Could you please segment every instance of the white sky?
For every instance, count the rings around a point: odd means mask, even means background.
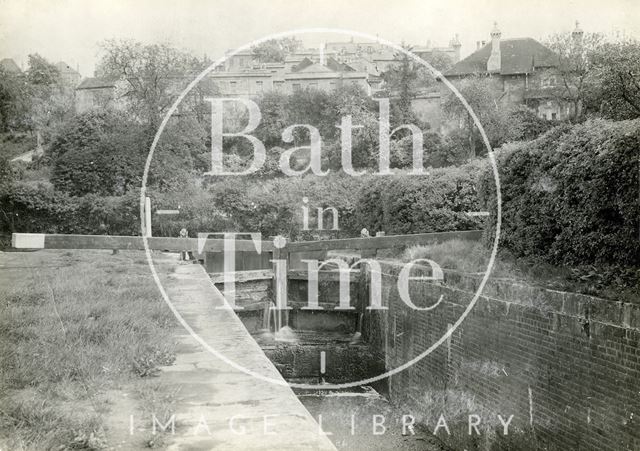
[[[83,76],[92,76],[98,52],[97,43],[108,38],[130,38],[144,42],[169,42],[200,56],[205,53],[213,59],[222,56],[225,50],[236,47],[271,33],[306,27],[327,27],[348,29],[380,36],[391,41],[423,45],[429,40],[435,45],[446,45],[454,34],[459,33],[463,57],[472,52],[477,40],[487,40],[494,20],[498,22],[503,38],[528,36],[540,39],[552,33],[573,30],[575,20],[579,20],[584,31],[621,32],[640,38],[640,0],[508,0],[297,0],[0,0],[0,58],[11,57],[19,64],[26,65],[27,54],[37,52],[53,62],[63,60],[73,66],[78,65]]]

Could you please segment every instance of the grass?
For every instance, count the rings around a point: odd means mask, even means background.
[[[453,270],[468,273],[477,274],[485,272],[489,261],[490,252],[477,242],[465,240],[460,240],[456,239],[430,245],[414,246],[406,249],[402,256],[402,260],[406,262],[421,258],[428,258],[434,261],[444,269]],[[500,259],[496,259],[492,274],[497,277],[511,277],[516,278],[520,276],[511,265],[505,263]]]
[[[582,293],[625,302],[640,303],[640,268],[624,268],[584,266],[572,267],[559,267],[541,261],[528,258],[516,258],[505,250],[500,250],[494,263],[491,275],[492,278],[510,279],[557,290]],[[414,246],[406,249],[400,258],[405,262],[420,258],[428,258],[436,262],[445,270],[474,274],[482,274],[486,271],[491,252],[478,242],[462,240],[451,240],[441,243],[424,246]]]
[[[135,391],[140,403],[141,411],[146,418],[151,418],[153,414],[158,421],[160,425],[167,425],[175,411],[175,407],[178,391],[170,389],[162,384],[153,383],[138,386]],[[168,429],[164,432],[159,426],[155,433],[148,433],[144,443],[145,447],[150,448],[162,447],[165,443],[166,436],[172,432]],[[174,424],[179,425],[179,421],[174,418]]]
[[[172,335],[166,331],[174,326],[173,316],[162,301],[140,253],[125,251],[113,256],[110,251],[41,251],[28,253],[0,253],[0,362],[0,447],[4,449],[95,449],[108,445],[103,426],[110,409],[105,408],[105,393],[127,384],[138,387],[138,393],[145,393],[145,385],[154,383],[151,377],[161,365],[170,364],[174,357]],[[148,401],[141,394],[140,401],[143,407]]]

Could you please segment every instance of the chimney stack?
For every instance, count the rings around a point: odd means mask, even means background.
[[[498,27],[496,22],[494,22],[494,27],[491,33],[491,53],[489,58],[487,62],[487,72],[500,72],[501,68],[501,54],[500,43],[501,33]]]
[[[573,41],[576,45],[580,45],[582,43],[582,39],[584,34],[583,30],[580,28],[579,21],[575,20],[575,28],[572,34]]]
[[[457,63],[460,59],[460,53],[461,45],[458,34],[455,34],[454,38],[451,40],[449,44],[452,49],[453,47],[454,53],[454,63]]]

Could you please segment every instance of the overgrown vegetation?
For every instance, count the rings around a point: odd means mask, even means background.
[[[557,290],[581,293],[625,302],[638,303],[638,289],[640,289],[640,270],[628,269],[621,269],[619,265],[590,265],[556,266],[536,257],[517,257],[505,247],[499,247],[498,253],[491,270],[491,279],[506,279]],[[441,243],[406,248],[400,257],[405,262],[426,257],[436,262],[446,271],[480,275],[486,273],[490,257],[490,250],[483,243],[467,240],[452,240]]]
[[[536,140],[505,147],[498,156],[501,185],[503,216],[501,242],[517,256],[536,256],[554,264],[613,264],[640,265],[640,243],[637,239],[639,230],[640,206],[638,202],[638,159],[637,152],[640,142],[640,120],[615,122],[595,120],[571,127],[556,128]],[[480,187],[480,195],[489,209],[493,210],[496,202],[493,174],[487,171],[484,175]]]
[[[559,266],[570,265],[574,270],[573,276],[599,287],[616,286],[622,289],[637,289],[640,285],[640,243],[638,239],[640,208],[638,201],[638,159],[637,152],[640,142],[640,119],[631,121],[610,122],[595,120],[572,126],[559,127],[532,141],[506,146],[498,156],[501,183],[502,211],[501,247],[507,249],[517,257]],[[487,209],[494,212],[496,202],[494,176],[488,171],[483,174],[479,188],[480,198]],[[491,224],[486,233],[488,240],[493,237],[495,224]]]
[[[108,414],[108,391],[118,389],[122,383],[139,384],[156,371],[158,366],[169,364],[173,361],[173,343],[167,330],[173,326],[173,316],[158,296],[142,254],[131,252],[109,255],[111,251],[59,252],[42,251],[37,253],[7,254],[1,259],[4,267],[0,293],[0,359],[3,363],[0,374],[0,442],[9,449],[98,449],[107,445],[103,422],[104,415]]]
[[[482,126],[492,148],[498,148],[506,143],[533,139],[552,128],[559,125],[559,121],[550,121],[540,118],[531,110],[523,105],[506,105],[499,101],[502,91],[496,89],[494,81],[484,76],[474,75],[461,80],[458,86],[458,90],[473,110]],[[448,157],[454,163],[462,161],[470,158],[487,154],[487,149],[482,136],[472,117],[467,109],[453,93],[449,93],[444,99],[443,112],[449,118],[463,124],[462,128],[452,130],[448,137],[452,150],[459,153]]]

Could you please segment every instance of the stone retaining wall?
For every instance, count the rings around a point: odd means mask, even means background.
[[[640,306],[502,281],[491,281],[486,287],[474,308],[448,339],[422,360],[389,379],[391,400],[433,427],[442,413],[452,434],[440,428],[437,435],[457,449],[529,449],[632,450],[640,448]],[[458,319],[469,303],[481,277],[449,274],[444,285],[422,282],[411,282],[412,301],[419,305],[431,305],[443,294],[443,303],[430,312],[415,311],[406,306],[399,297],[396,285],[399,267],[384,264],[383,293],[388,312],[365,314],[363,335],[386,360],[387,369],[395,368],[417,356],[443,336]],[[481,416],[480,435],[468,433],[468,415]],[[508,436],[504,436],[498,413],[505,419],[514,414]]]

